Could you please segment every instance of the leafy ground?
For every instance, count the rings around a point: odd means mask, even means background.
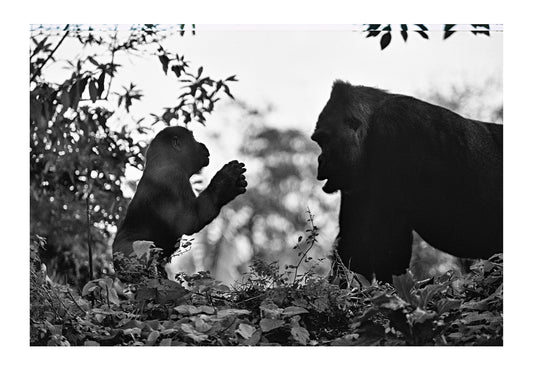
[[[302,345],[313,346],[390,345],[502,345],[503,323],[503,260],[501,254],[474,264],[470,273],[461,276],[451,273],[424,281],[414,281],[411,274],[394,277],[393,284],[370,284],[345,270],[333,280],[307,273],[302,275],[278,272],[278,265],[256,261],[241,282],[230,288],[212,279],[207,272],[190,276],[178,275],[178,282],[160,278],[152,260],[124,259],[121,278],[131,283],[123,284],[115,277],[107,277],[89,282],[79,294],[69,286],[51,285],[41,271],[35,246],[32,251],[30,323],[30,345],[97,346],[121,345],[132,346],[241,345],[245,346]]]

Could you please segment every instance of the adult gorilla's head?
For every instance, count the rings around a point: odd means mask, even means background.
[[[320,115],[317,122],[316,127],[311,139],[318,143],[321,149],[321,153],[318,158],[318,180],[327,180],[322,189],[327,193],[332,193],[338,190],[344,191],[352,189],[364,151],[364,142],[373,110],[381,99],[385,92],[376,89],[363,87],[355,87],[346,82],[336,81],[333,86],[330,98]]]

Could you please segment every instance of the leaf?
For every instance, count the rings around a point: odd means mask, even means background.
[[[90,98],[93,103],[97,100],[98,96],[98,91],[95,80],[91,79],[89,83],[89,92]]]
[[[459,309],[461,306],[461,300],[451,299],[444,298],[444,299],[439,300],[436,305],[437,312],[439,316],[452,310]]]
[[[159,55],[159,59],[162,65],[163,70],[166,76],[168,69],[168,67],[170,60],[167,56],[163,54],[164,55]]]
[[[82,296],[86,296],[87,295],[94,290],[95,287],[98,287],[98,283],[97,282],[93,280],[94,281],[88,281],[90,282],[86,283],[82,290]]]
[[[416,297],[414,297],[411,291],[415,283],[412,277],[409,273],[398,276],[394,275],[392,279],[393,281],[393,285],[396,290],[399,297],[405,301],[414,305],[417,305],[418,301]]]
[[[180,77],[183,70],[181,67],[182,66],[177,65],[173,65],[171,69],[175,74],[178,79]]]
[[[118,296],[118,294],[115,288],[113,286],[106,291],[106,297],[109,301],[110,302],[116,305],[120,305],[120,300]]]
[[[313,305],[315,310],[321,313],[329,309],[329,300],[327,296],[321,296],[319,297],[313,301]]]
[[[366,37],[367,38],[371,37],[375,37],[379,35],[382,32],[380,31],[369,31]]]
[[[194,325],[196,330],[202,333],[204,333],[212,329],[212,325],[207,322],[202,318],[199,317],[194,320]],[[204,317],[208,317],[206,316],[201,316]]]
[[[273,303],[268,300],[264,300],[260,305],[260,307],[261,317],[270,318],[278,318],[282,315],[283,310]]]
[[[155,248],[154,242],[150,241],[134,241],[132,245],[133,251],[132,255],[139,259],[146,257],[146,261],[149,257],[151,249]]]
[[[470,24],[475,28],[481,27],[483,28],[490,29],[490,25],[488,24]]]
[[[257,330],[256,330],[250,338],[245,340],[241,343],[242,345],[253,346],[257,345],[261,339],[262,333],[263,332],[259,329]]]
[[[309,313],[309,311],[304,308],[296,306],[291,306],[286,308],[284,308],[282,313],[283,315],[288,317],[296,315]]]
[[[248,324],[241,323],[238,328],[235,332],[241,336],[245,339],[250,339],[255,332],[256,332],[256,328]]]
[[[153,319],[155,320],[145,321],[144,324],[143,329],[148,329],[152,331],[158,330],[162,327],[160,323],[157,319]]]
[[[227,95],[232,99],[234,99],[234,97],[231,93],[229,88],[226,86],[224,86],[224,91],[226,94]]]
[[[87,77],[82,78],[79,82],[79,91],[80,99],[85,89],[89,79],[88,75]]]
[[[310,339],[310,335],[308,331],[304,327],[298,326],[296,326],[291,328],[291,334],[294,339],[300,344],[303,345],[307,345]]]
[[[209,315],[214,314],[215,310],[214,308],[209,306],[203,305],[202,305],[198,307],[198,310],[201,312]]]
[[[408,305],[405,301],[397,297],[384,293],[372,299],[372,303],[378,307],[387,309],[395,311],[404,308]]]
[[[428,35],[423,31],[417,30],[415,31],[420,34],[424,39],[429,39]]]
[[[165,338],[161,340],[159,346],[171,346],[172,344],[172,339],[170,338]]]
[[[197,307],[196,307],[192,305],[179,305],[174,308],[174,310],[181,314],[188,315],[195,315],[201,312],[200,311]]]
[[[185,333],[185,335],[197,342],[201,342],[206,340],[208,339],[208,335],[203,334],[195,330],[190,324],[184,324],[181,324],[181,328]]]
[[[445,33],[444,34],[444,39],[446,39],[450,37],[451,35],[455,33],[455,31],[454,30],[450,30],[457,24],[445,24],[444,29]]]
[[[264,332],[268,332],[284,325],[286,323],[282,320],[273,319],[267,318],[263,318],[260,322],[260,326],[262,331]]]
[[[391,40],[392,37],[391,32],[386,32],[382,37],[380,41],[381,48],[382,50],[384,49],[390,44]]]
[[[366,277],[358,273],[354,272],[353,271],[354,278],[350,278],[352,287],[359,287],[360,284],[362,286],[359,288],[367,288],[371,287],[372,284],[366,279]]]
[[[97,80],[98,88],[97,93],[97,97],[100,98],[105,88],[105,71],[102,71],[102,72],[98,78]]]
[[[436,284],[432,284],[425,287],[421,290],[419,292],[420,296],[420,300],[418,304],[419,308],[425,309],[427,305],[432,299],[436,294],[442,291],[448,287],[445,285]]]
[[[101,65],[91,56],[88,56],[88,60],[93,64],[96,66],[97,66]]]
[[[455,31],[446,31],[444,34],[444,39],[446,39],[450,37],[451,35],[455,33]]]
[[[501,318],[498,314],[494,314],[490,312],[485,312],[483,313],[468,313],[470,314],[463,313],[464,318],[461,319],[461,322],[465,323],[467,325],[477,322],[489,321],[489,322],[495,318]]]
[[[128,328],[123,331],[124,334],[128,336],[140,336],[142,332],[143,331],[139,328]]]
[[[68,91],[64,90],[61,93],[60,100],[62,104],[64,110],[68,109],[70,105],[70,97]]]
[[[448,335],[448,337],[454,339],[454,340],[458,340],[462,339],[464,335],[462,333],[456,332],[457,333],[452,333]]]
[[[100,343],[99,343],[95,341],[89,340],[87,340],[84,342],[84,346],[100,346]]]
[[[348,334],[343,336],[332,341],[331,346],[348,346],[355,345],[360,335],[358,334]]]
[[[143,287],[139,287],[136,292],[135,297],[136,300],[141,301],[147,300],[154,299],[157,297],[157,288]]]
[[[367,27],[367,31],[373,30],[377,30],[381,25],[382,24],[369,24],[368,29]]]
[[[413,312],[407,315],[407,316],[409,320],[412,324],[419,323],[424,323],[425,321],[433,319],[436,315],[436,313],[434,312],[430,312],[423,310],[419,308],[416,308]]]
[[[69,92],[70,103],[70,107],[75,110],[77,109],[78,103],[80,99],[79,84],[77,80],[72,86]]]
[[[123,325],[122,326],[118,326],[124,329],[136,328],[140,328],[139,329],[143,327],[143,323],[134,319],[130,320]]]
[[[155,343],[159,337],[160,336],[160,332],[158,331],[152,331],[148,336],[146,341],[146,345],[151,345],[155,344]]]
[[[224,310],[219,310],[217,313],[217,318],[224,318],[230,316],[236,316],[249,315],[251,312],[249,310],[241,309],[222,309]]]

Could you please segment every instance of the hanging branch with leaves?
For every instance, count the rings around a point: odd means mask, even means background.
[[[392,24],[368,24],[366,31],[367,33],[367,38],[381,35],[380,44],[382,51],[392,42]],[[423,39],[429,39],[428,28],[423,24],[416,24],[409,26],[406,24],[400,24],[400,33],[404,41],[407,42],[408,36],[408,31],[413,31],[419,34]],[[470,30],[475,36],[480,34],[490,36],[490,24],[471,24],[473,30]],[[444,34],[443,39],[447,39],[458,30],[451,30],[458,25],[456,24],[444,24]]]

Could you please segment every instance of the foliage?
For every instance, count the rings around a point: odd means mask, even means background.
[[[194,123],[205,124],[206,115],[213,111],[215,103],[224,95],[232,96],[227,83],[236,80],[234,75],[223,80],[215,80],[205,75],[203,67],[193,70],[183,55],[167,52],[162,43],[173,34],[158,29],[157,25],[147,24],[130,27],[129,31],[117,28],[95,32],[90,28],[67,24],[60,36],[53,30],[43,27],[32,30],[30,57],[30,183],[31,233],[44,236],[47,241],[42,254],[56,281],[55,271],[66,272],[69,282],[85,283],[88,278],[88,249],[93,249],[98,258],[94,260],[98,275],[108,272],[105,266],[109,264],[110,255],[106,253],[111,229],[116,225],[127,204],[121,190],[127,165],[142,169],[143,155],[146,145],[142,140],[148,129],[146,119],[133,119],[130,114],[131,107],[144,96],[134,83],[118,88],[116,82],[123,65],[118,63],[137,55],[152,56],[156,64],[160,64],[165,74],[173,72],[180,89],[176,104],[164,109],[161,115],[152,114],[154,124],[189,126]],[[77,57],[70,56],[64,61],[57,58],[65,44],[76,45]],[[56,65],[63,65],[65,70],[60,78],[46,72]],[[178,33],[183,36],[183,26]]]
[[[391,43],[392,37],[392,24],[369,24],[366,30],[367,34],[367,38],[381,35],[380,42],[381,49],[383,50]],[[400,33],[404,41],[407,42],[409,33],[407,32],[410,30],[415,32],[423,38],[425,39],[429,39],[428,33],[428,28],[422,24],[415,24],[415,28],[413,31],[413,26],[409,26],[406,24],[400,24],[401,29]],[[490,24],[471,24],[472,28],[471,32],[475,35],[480,34],[490,36]],[[443,39],[447,39],[457,31],[452,29],[457,25],[455,24],[444,24],[444,30]]]
[[[281,273],[275,264],[256,260],[241,282],[229,287],[213,279],[207,271],[191,275],[179,274],[176,281],[164,279],[153,269],[132,283],[125,284],[114,278],[108,277],[88,282],[80,295],[65,286],[51,286],[44,282],[36,270],[32,270],[31,344],[67,346],[133,345],[162,346],[207,345],[235,346],[276,345],[340,346],[357,345],[502,345],[503,271],[502,255],[498,254],[489,261],[479,261],[466,276],[457,276],[453,272],[423,281],[415,281],[410,273],[394,277],[393,285],[366,282],[346,275],[329,279],[310,273],[298,276],[296,265]],[[146,268],[146,258],[144,254],[137,263],[139,268]],[[313,235],[301,240],[304,245],[313,245]],[[334,282],[351,280],[351,283],[339,285]],[[311,259],[302,263],[314,263]],[[316,233],[313,227],[309,233]]]

